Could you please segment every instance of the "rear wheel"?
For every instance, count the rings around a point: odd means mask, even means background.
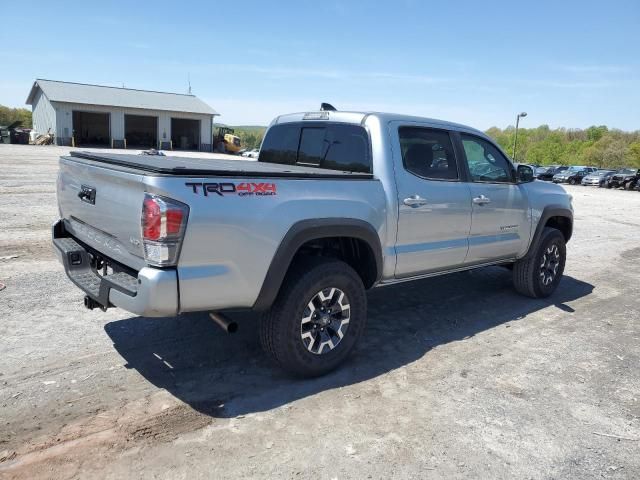
[[[288,273],[276,300],[268,312],[263,315],[260,326],[260,335],[262,346],[271,358],[282,368],[295,375],[309,377],[322,375],[334,369],[345,360],[363,333],[366,321],[366,296],[362,280],[352,268],[342,261],[318,257],[310,257],[296,262]]]
[[[549,296],[554,292],[562,277],[566,261],[566,246],[564,237],[560,231],[549,227],[545,227],[535,251],[528,256],[514,263],[513,278],[515,289],[522,294],[534,298],[541,298]]]
[[[627,190],[632,190],[633,188],[633,183],[631,182],[626,182],[624,185],[624,189]]]
[[[576,185],[576,180],[573,178],[569,180],[569,184],[572,185]]]

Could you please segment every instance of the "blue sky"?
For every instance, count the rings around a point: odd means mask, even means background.
[[[3,2],[0,24],[0,104],[22,107],[35,77],[185,93],[190,75],[193,92],[223,114],[220,121],[230,124],[266,124],[279,113],[317,109],[323,100],[343,109],[390,111],[446,119],[485,129],[494,125],[502,127],[513,124],[516,111],[529,112],[522,126],[551,125],[577,128],[597,124],[628,130],[640,130],[640,0],[503,2],[471,1],[277,1],[235,2],[174,0],[147,2]]]

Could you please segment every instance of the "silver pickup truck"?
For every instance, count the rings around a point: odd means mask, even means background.
[[[365,289],[496,264],[511,267],[516,291],[533,298],[551,295],[562,277],[573,221],[571,198],[560,186],[534,180],[531,166],[514,166],[502,150],[482,132],[455,123],[391,114],[321,111],[279,116],[265,134],[258,161],[194,159],[77,152],[61,157],[57,188],[60,218],[52,227],[53,245],[70,279],[85,292],[85,306],[106,309],[115,305],[138,315],[161,317],[196,311],[209,311],[216,322],[231,328],[226,312],[245,309],[261,312],[260,337],[265,350],[281,367],[301,376],[320,375],[336,367],[347,356],[364,331],[367,305]]]

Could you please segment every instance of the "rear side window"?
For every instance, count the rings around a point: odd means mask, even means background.
[[[416,127],[400,127],[399,134],[403,163],[406,170],[422,178],[437,180],[455,180],[459,178],[457,165],[450,136],[447,131]]]
[[[272,126],[268,131],[262,145],[259,157],[259,162],[309,166],[328,169],[365,173],[372,173],[372,164],[368,146],[369,142],[366,130],[362,126],[346,124],[305,123],[303,124],[285,124]]]

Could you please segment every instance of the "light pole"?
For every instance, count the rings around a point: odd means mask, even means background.
[[[521,117],[526,117],[528,113],[524,112],[521,112],[521,113],[517,115],[515,131],[514,145],[513,148],[513,161],[516,162],[517,137],[518,133],[519,121]]]

